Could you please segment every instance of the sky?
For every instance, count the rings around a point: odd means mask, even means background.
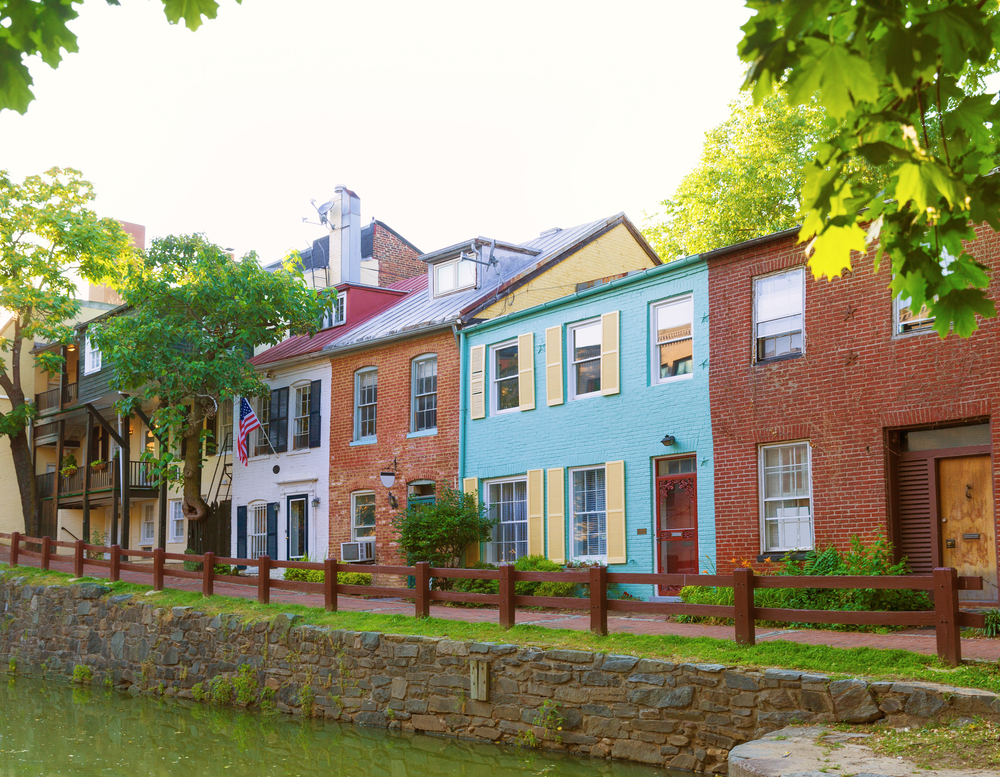
[[[697,162],[705,132],[728,117],[727,105],[737,94],[744,69],[735,52],[748,12],[738,0],[505,0],[501,2],[286,0],[221,0],[220,13],[195,32],[167,24],[160,0],[121,0],[121,7],[86,0],[72,25],[81,53],[67,55],[56,71],[36,60],[30,65],[36,98],[26,114],[0,112],[0,167],[19,179],[55,166],[79,168],[96,187],[98,213],[145,225],[147,237],[198,232],[241,255],[255,249],[263,262],[270,262],[324,234],[309,201],[327,201],[339,184],[360,195],[362,222],[378,218],[426,252],[479,235],[522,243],[553,227],[568,227],[624,211],[639,226]]]

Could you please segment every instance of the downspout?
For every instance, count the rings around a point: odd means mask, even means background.
[[[465,416],[466,410],[466,372],[464,368],[465,358],[465,347],[466,339],[464,330],[458,330],[457,325],[453,323],[452,327],[458,339],[460,382],[459,425],[458,477],[456,485],[456,490],[462,490],[464,471],[465,436],[466,430]]]

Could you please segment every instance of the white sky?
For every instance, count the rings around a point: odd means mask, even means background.
[[[125,0],[116,9],[102,0],[87,0],[73,25],[81,53],[69,55],[55,72],[39,61],[31,65],[36,97],[26,115],[0,112],[0,165],[18,179],[56,165],[76,167],[96,185],[99,213],[146,225],[148,238],[173,233],[204,232],[212,240],[241,254],[255,248],[265,262],[307,245],[323,231],[300,220],[316,218],[308,200],[326,201],[341,183],[360,194],[363,223],[378,217],[426,252],[478,235],[522,242],[553,226],[567,227],[624,211],[641,227],[643,210],[653,211],[697,161],[705,131],[725,119],[744,70],[735,52],[748,13],[737,0],[505,0],[501,2],[278,0],[222,0],[220,14],[196,32],[166,24],[160,0]]]

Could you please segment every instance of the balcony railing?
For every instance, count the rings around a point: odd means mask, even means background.
[[[159,485],[156,481],[154,470],[151,462],[134,461],[130,463],[130,476],[129,483],[130,487],[152,488]]]
[[[58,478],[60,496],[82,494],[84,482],[84,467],[80,466],[70,474],[54,473],[56,472],[42,474],[36,476],[40,498],[52,498],[55,494],[56,478]],[[117,462],[113,461],[97,467],[91,467],[89,493],[109,491],[118,484]],[[130,488],[153,488],[157,486],[152,465],[147,462],[134,462],[130,463]]]
[[[38,412],[42,414],[59,410],[60,406],[60,388],[56,387],[35,395],[35,402]],[[62,406],[75,404],[78,397],[78,383],[66,384],[62,391]]]
[[[38,493],[40,498],[49,498],[54,496],[55,480],[57,473],[52,472],[48,473],[37,475],[37,481]]]

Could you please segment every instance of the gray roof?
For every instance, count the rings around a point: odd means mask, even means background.
[[[510,250],[498,245],[495,251],[496,266],[477,265],[478,287],[436,298],[432,294],[432,289],[425,287],[408,294],[395,305],[327,345],[323,351],[347,349],[361,346],[365,343],[404,335],[408,332],[465,323],[483,308],[505,295],[507,291],[529,280],[532,274],[571,248],[620,223],[630,223],[622,212],[612,217],[557,231],[550,231],[526,243],[517,244],[522,250]],[[422,257],[433,261],[469,247],[473,239],[448,248],[435,251]],[[487,244],[482,250],[483,259],[488,258],[490,239],[478,238],[478,242]]]

